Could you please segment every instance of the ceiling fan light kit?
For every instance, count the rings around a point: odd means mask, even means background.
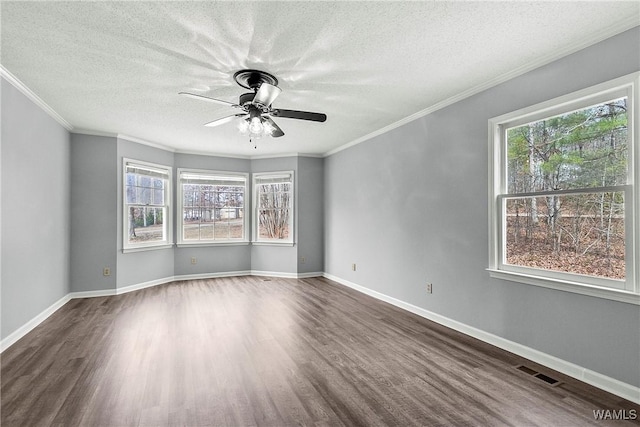
[[[201,95],[184,92],[178,94],[196,99],[220,104],[243,110],[243,112],[221,118],[205,124],[205,126],[214,127],[231,122],[239,118],[238,128],[242,135],[248,135],[251,142],[266,135],[276,138],[285,135],[281,128],[273,121],[272,117],[277,117],[311,121],[320,122],[326,121],[327,114],[303,111],[272,108],[272,104],[282,91],[278,86],[278,79],[271,74],[263,71],[251,69],[245,69],[236,72],[233,77],[237,84],[242,87],[254,91],[240,95],[238,104]]]

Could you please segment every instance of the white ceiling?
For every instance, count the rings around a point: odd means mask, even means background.
[[[358,141],[425,111],[494,84],[640,24],[640,1],[550,2],[465,2],[461,1],[385,2],[13,2],[1,1],[1,63],[5,71],[29,88],[76,131],[125,135],[181,151],[238,156],[269,156],[296,153],[325,154]],[[280,118],[275,120],[286,133],[285,137],[260,139],[256,150],[232,123],[209,129],[202,124],[236,112],[232,108],[179,96],[179,91],[188,91],[233,102],[245,91],[233,82],[233,73],[242,68],[261,69],[277,76],[282,92],[273,107],[327,113],[327,122],[319,123]]]

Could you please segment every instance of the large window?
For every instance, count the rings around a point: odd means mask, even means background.
[[[189,170],[179,169],[179,200],[180,224],[178,233],[180,244],[217,244],[240,243],[247,241],[247,231],[245,209],[245,198],[248,178],[246,174],[234,174],[226,172],[220,172]]]
[[[493,170],[491,188],[491,270],[499,277],[632,302],[640,303],[637,273],[638,233],[638,178],[634,166],[638,140],[634,112],[636,108],[637,75],[621,79],[540,105],[490,120],[490,133]]]
[[[131,249],[157,248],[171,245],[169,207],[171,198],[170,194],[171,168],[165,166],[127,159],[124,159],[124,228],[123,246],[124,250]]]
[[[254,221],[253,240],[258,243],[285,244],[293,244],[293,171],[287,172],[264,173],[254,174],[253,183],[255,201],[254,208]]]

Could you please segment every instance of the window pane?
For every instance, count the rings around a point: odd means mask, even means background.
[[[184,240],[199,240],[199,227],[200,219],[199,211],[188,207],[183,209],[183,236],[182,234]]]
[[[230,226],[229,234],[230,239],[240,239],[244,238],[243,228],[244,220],[244,214],[243,210],[239,209],[235,212],[235,216],[229,220],[229,228]]]
[[[136,187],[132,185],[127,184],[126,191],[126,203],[128,204],[132,204],[136,203]]]
[[[625,245],[624,192],[598,192],[575,195],[559,195],[543,197],[520,197],[506,200],[506,263],[520,266],[545,269],[621,280],[625,279]]]
[[[165,185],[164,181],[158,178],[154,178],[138,174],[128,173],[126,177],[126,202],[132,204],[140,204],[160,206],[164,205]]]
[[[202,240],[206,239],[210,240],[214,238],[214,226],[213,222],[208,222],[210,223],[204,223],[200,224],[200,234],[199,238]]]
[[[150,207],[129,207],[129,213],[128,217],[129,227],[129,243],[138,243],[160,241],[165,240],[163,223],[164,217],[164,208]]]
[[[217,177],[216,181],[197,183],[192,182],[183,184],[183,240],[219,240],[244,239],[244,217],[243,213],[244,201],[244,188],[239,186],[233,181],[235,185],[226,185],[223,177]],[[195,223],[200,224],[197,233],[194,229]]]
[[[257,233],[257,239],[274,240],[287,240],[291,239],[290,230],[292,191],[292,182],[283,182],[284,177],[261,177],[258,182],[263,181],[255,186],[258,192]]]
[[[157,205],[163,205],[164,203],[164,190],[162,189],[158,189],[156,188],[153,192],[153,197],[152,204]]]
[[[216,223],[215,221],[215,226],[214,235],[215,239],[224,240],[228,239],[230,235],[230,226],[228,222],[224,221],[225,222],[218,221]]]
[[[525,192],[600,187],[627,184],[627,172],[628,139],[627,130],[627,98],[622,98],[580,110],[509,129],[507,133],[507,177],[508,192],[512,194]]]
[[[263,209],[259,211],[259,224],[258,229],[259,238],[270,239],[289,239],[289,209]]]

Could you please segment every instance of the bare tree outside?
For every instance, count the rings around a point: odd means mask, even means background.
[[[506,260],[509,264],[617,279],[625,279],[625,248],[624,191],[619,187],[627,184],[628,150],[627,119],[627,98],[623,98],[513,128],[507,130],[507,178],[509,196],[505,199],[506,221]]]
[[[274,183],[261,183],[257,185],[258,197],[258,238],[263,239],[288,240],[290,237],[290,225],[292,209],[292,186],[290,182],[278,182]]]
[[[289,192],[282,191],[282,187],[286,184],[268,184],[261,187],[259,216],[260,230],[260,237],[272,239],[286,239],[288,236],[289,224]]]

